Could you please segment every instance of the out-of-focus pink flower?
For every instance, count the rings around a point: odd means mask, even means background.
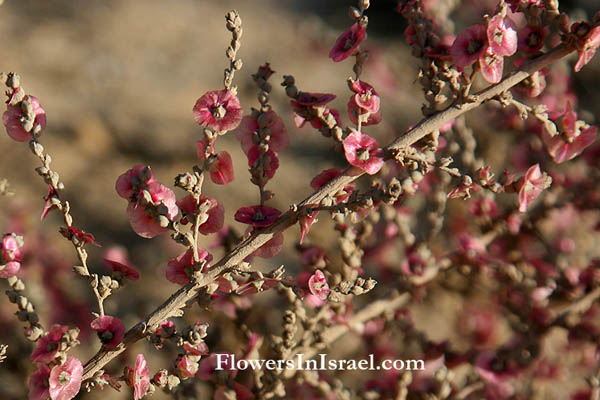
[[[40,363],[37,370],[30,376],[29,383],[29,391],[28,400],[47,400],[50,398],[49,387],[49,382],[50,370],[48,366]]]
[[[497,14],[488,21],[487,30],[487,34],[489,46],[494,54],[500,57],[511,56],[517,51],[517,33],[513,27],[507,22],[508,20],[502,17],[501,14]]]
[[[0,272],[0,278],[6,279],[15,275],[20,269],[22,257],[22,248],[24,244],[22,237],[12,233],[3,235],[2,244],[1,242]]]
[[[593,126],[589,126],[581,121],[577,121],[577,115],[568,101],[565,112],[558,120],[556,124],[559,131],[559,135],[551,136],[547,130],[543,129],[541,136],[548,152],[556,163],[561,163],[572,159],[580,154],[596,140],[597,132],[597,127]]]
[[[281,214],[282,212],[272,207],[256,205],[257,206],[249,206],[238,209],[234,217],[236,221],[258,227],[266,227],[274,223]]]
[[[514,392],[514,388],[508,380],[509,375],[495,372],[491,367],[491,363],[493,359],[493,354],[489,352],[482,352],[477,358],[475,362],[475,370],[486,384],[488,389],[495,398],[506,398],[511,396]]]
[[[116,347],[124,338],[125,331],[125,327],[123,323],[120,319],[110,316],[105,315],[93,320],[90,325],[92,329],[96,331],[99,338],[103,345],[108,349]]]
[[[307,248],[301,248],[301,253],[300,258],[302,263],[307,266],[318,266],[325,265],[327,258],[325,251],[321,248],[316,246],[312,246]]]
[[[182,355],[177,359],[176,364],[179,374],[183,378],[191,378],[197,373],[199,366],[198,362],[194,360],[195,356]]]
[[[485,52],[481,53],[479,60],[480,65],[483,76],[489,83],[498,83],[502,79],[503,65],[503,57],[493,53],[491,47],[488,47]]]
[[[541,171],[539,164],[535,164],[528,169],[525,175],[521,180],[520,187],[518,195],[519,199],[519,212],[525,212],[533,200],[534,200],[540,195],[542,191],[550,186],[552,179],[545,173]]]
[[[278,158],[276,154],[273,150],[269,149],[263,156],[265,161],[264,166],[263,174],[267,179],[271,179],[275,174],[279,166],[279,162]],[[253,145],[247,154],[248,158],[248,163],[249,167],[253,167],[255,163],[259,160],[260,154],[260,150],[259,146]]]
[[[310,185],[314,190],[318,190],[325,185],[338,176],[344,171],[340,170],[342,169],[332,168],[323,171],[312,179]],[[335,194],[336,202],[339,203],[345,201],[355,189],[355,185],[352,183],[345,186],[342,190]]]
[[[148,366],[143,354],[138,354],[136,360],[135,364],[134,369],[128,368],[128,369],[125,375],[128,383],[134,390],[134,400],[139,400],[143,398],[147,392],[150,386],[150,378],[149,373]]]
[[[188,283],[196,270],[194,267],[193,252],[192,248],[188,250],[168,262],[166,270],[166,278],[170,281],[177,284],[184,285]],[[200,262],[205,261],[207,263],[204,267],[203,271],[207,270],[210,267],[208,263],[212,261],[213,256],[204,249],[199,248],[198,251]]]
[[[498,216],[498,208],[496,203],[493,198],[486,197],[482,197],[473,200],[469,205],[469,210],[473,215],[481,217],[488,217],[492,218]]]
[[[51,400],[69,400],[75,397],[79,392],[82,380],[83,368],[81,361],[74,357],[68,355],[66,362],[62,365],[58,365],[51,369],[49,380],[49,392]]]
[[[242,119],[242,111],[239,100],[230,90],[220,90],[210,91],[206,93],[198,99],[193,108],[194,119],[201,126],[210,128],[216,131],[228,131],[236,128]]]
[[[215,370],[219,363],[219,358],[221,362],[221,367],[226,371],[233,375],[237,374],[237,370],[235,370],[235,366],[231,362],[232,359],[229,356],[230,353],[213,353],[207,357],[202,359],[199,364],[199,368],[196,377],[201,380],[206,381],[210,381],[214,379],[214,374]],[[220,356],[218,355],[224,354]]]
[[[522,51],[527,54],[534,54],[538,52],[544,45],[544,41],[548,33],[548,29],[545,27],[533,25],[528,24],[519,31],[518,36],[518,50]]]
[[[199,232],[205,235],[218,232],[222,229],[224,222],[224,208],[222,204],[215,199],[201,194],[197,202],[196,202],[191,194],[176,202],[181,210],[183,215],[181,222],[182,224],[186,224],[191,220],[193,214],[197,213],[197,207],[208,201],[210,205],[207,211],[208,219],[199,226]]]
[[[153,172],[149,166],[143,165],[136,165],[124,173],[119,176],[115,184],[115,188],[119,196],[127,200],[135,200],[134,197],[139,191],[155,181],[155,177]]]
[[[352,91],[356,93],[353,97],[356,104],[361,108],[365,110],[370,113],[375,113],[379,111],[380,103],[380,98],[374,88],[369,84],[363,81],[357,80],[352,80],[350,83],[350,87]]]
[[[249,151],[255,144],[253,140],[254,133],[260,129],[268,129],[270,138],[269,144],[269,148],[275,152],[278,153],[286,149],[289,144],[289,136],[282,120],[274,111],[270,110],[259,115],[258,118],[254,118],[252,115],[246,116],[242,119],[240,126],[236,135],[241,144],[242,149],[247,156]]]
[[[327,93],[307,92],[299,92],[298,96],[292,102],[292,106],[297,106],[318,107],[323,106],[336,98],[334,94]]]
[[[343,145],[347,161],[352,165],[361,169],[370,175],[377,173],[382,167],[384,163],[383,156],[383,151],[379,146],[375,139],[356,130],[352,129],[352,133],[345,138],[343,142]]]
[[[133,280],[138,280],[140,276],[138,269],[130,263],[125,250],[121,247],[113,246],[106,250],[103,256],[103,260],[106,265],[114,272],[118,272],[124,277]]]
[[[263,258],[270,258],[274,256],[280,252],[283,246],[284,238],[282,233],[277,233],[268,241],[252,253],[252,255]]]
[[[461,68],[471,65],[477,61],[481,54],[485,52],[488,46],[487,30],[485,25],[478,24],[470,27],[458,34],[450,50],[450,52],[456,65]]]
[[[532,73],[529,77],[522,81],[514,88],[517,90],[532,98],[537,97],[543,92],[547,85],[545,77],[548,73],[548,69],[544,69]],[[520,67],[525,60],[525,58],[519,58],[514,60],[515,66]]]
[[[152,214],[150,209],[140,203],[140,199],[136,202],[130,202],[127,208],[127,212],[131,227],[140,236],[146,238],[151,238],[167,231],[167,227],[162,227]],[[166,209],[166,216],[169,221],[173,221],[179,212],[176,202],[176,197],[172,190],[165,186],[157,182],[153,182],[148,185],[146,189],[150,195],[152,201],[155,206],[163,205]]]
[[[20,119],[25,115],[20,103],[16,105],[8,105],[7,110],[3,113],[2,120],[8,135],[15,141],[23,142],[31,140],[32,138],[31,134],[24,129]],[[32,106],[33,112],[35,116],[34,121],[34,126],[38,124],[43,131],[46,126],[46,115],[44,110],[36,97],[32,96],[26,95],[23,100],[29,100]]]
[[[330,289],[326,279],[322,271],[318,270],[309,278],[308,285],[309,289],[311,293],[319,298],[320,300],[325,301],[329,295]]]
[[[208,355],[209,353],[209,349],[207,345],[204,341],[202,341],[196,345],[192,345],[188,342],[184,342],[184,346],[183,346],[186,353],[195,356],[201,356]]]
[[[576,42],[578,53],[578,59],[574,69],[576,73],[593,58],[597,49],[600,45],[600,25],[592,28],[590,24],[586,22],[577,22],[572,25],[571,30],[576,36],[578,38]]]
[[[480,308],[474,305],[468,305],[463,312],[461,317],[459,319],[458,329],[468,337],[472,339],[474,343],[479,346],[484,346],[488,345],[493,341],[497,326],[497,320],[496,315],[493,311]]]
[[[211,179],[213,183],[222,185],[226,185],[234,180],[234,176],[233,163],[230,154],[226,151],[222,151],[217,154],[217,162],[212,163],[209,169]]]
[[[358,23],[354,24],[340,36],[339,36],[329,54],[329,57],[335,62],[340,62],[352,55],[352,54],[366,38],[366,27]]]
[[[68,327],[62,325],[56,324],[52,326],[47,334],[43,336],[37,341],[36,346],[31,355],[30,360],[37,363],[49,363],[53,361],[58,349],[59,344],[63,335],[68,329]]]

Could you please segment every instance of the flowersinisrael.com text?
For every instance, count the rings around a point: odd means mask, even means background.
[[[399,359],[393,360],[387,359],[380,362],[376,362],[373,354],[369,354],[368,358],[359,360],[353,359],[345,359],[337,360],[327,359],[327,354],[319,354],[315,357],[310,359],[305,359],[303,354],[297,354],[294,358],[286,360],[262,359],[236,359],[235,355],[231,354],[217,354],[217,361],[216,370],[244,370],[249,369],[258,370],[262,369],[271,370],[377,370],[425,370],[425,365],[423,360],[403,360]]]

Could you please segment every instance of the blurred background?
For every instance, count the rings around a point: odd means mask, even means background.
[[[221,88],[230,34],[224,27],[224,13],[235,7],[242,17],[244,33],[239,56],[245,65],[235,78],[245,115],[255,106],[257,89],[249,76],[267,61],[277,73],[271,79],[274,89],[270,100],[283,119],[291,136],[291,147],[280,156],[280,170],[266,188],[277,193],[272,205],[284,210],[310,193],[309,180],[323,169],[346,164],[341,154],[331,152],[331,143],[310,127],[295,128],[288,100],[280,85],[283,75],[294,75],[299,90],[335,93],[339,97],[332,103],[347,124],[345,111],[349,93],[345,79],[351,75],[352,60],[334,64],[327,55],[338,35],[350,25],[346,8],[354,2],[338,0],[223,0],[219,1],[179,0],[168,1],[154,0],[5,0],[0,9],[0,71],[20,73],[25,90],[39,99],[47,114],[47,127],[41,139],[65,185],[64,198],[70,201],[76,227],[92,233],[103,248],[88,247],[92,271],[108,272],[100,260],[103,251],[114,244],[127,247],[132,262],[142,270],[142,279],[107,300],[107,313],[120,316],[128,327],[152,310],[179,287],[164,280],[165,263],[183,250],[165,235],[146,241],[132,231],[126,217],[126,202],[115,194],[114,185],[117,177],[135,164],[150,164],[159,181],[171,187],[175,175],[188,170],[196,163],[196,144],[203,134],[191,115],[195,100],[207,91]],[[91,320],[89,289],[69,271],[76,260],[72,247],[57,234],[61,221],[57,212],[51,212],[43,222],[38,221],[48,189],[33,170],[39,165],[26,144],[14,142],[0,133],[0,177],[8,179],[15,196],[0,198],[0,226],[3,232],[21,229],[32,249],[44,257],[34,257],[22,268],[30,296],[46,324]],[[370,128],[369,134],[386,144],[421,118],[422,91],[415,81],[418,65],[402,37],[406,22],[394,11],[395,0],[374,0],[369,15],[369,37],[365,45],[372,51],[363,76],[381,94],[384,123]],[[0,343],[10,342],[8,360],[0,366],[0,399],[19,399],[25,394],[21,377],[33,368],[27,358],[32,345],[18,338],[22,328],[14,322],[14,306],[5,299],[0,300]],[[246,159],[233,132],[218,140],[216,149],[229,151],[234,160],[235,182],[223,187],[205,181],[204,192],[225,204],[226,220],[240,234],[244,228],[232,220],[236,208],[258,203],[258,189],[249,183]],[[597,57],[574,78],[582,107],[597,116],[600,104],[596,83],[600,64]],[[283,264],[292,272],[299,264],[294,248],[299,236],[298,227],[286,231],[285,250],[274,258],[256,263],[266,271]],[[311,240],[324,244],[334,240],[329,222],[324,218],[310,231]],[[562,2],[561,7],[578,14],[591,13],[596,0]],[[85,361],[98,349],[94,338],[75,353]],[[472,13],[463,12],[457,24],[471,24],[484,13],[481,6]],[[141,342],[117,364],[132,363],[136,352],[149,348]],[[261,321],[277,332],[280,319]],[[150,368],[155,371],[154,354],[148,349]],[[49,295],[46,282],[52,281],[56,290]],[[276,299],[267,294],[260,301],[268,302]],[[209,236],[202,245],[209,246],[214,239]],[[124,398],[131,396],[125,387]],[[476,1],[462,3],[472,6]]]

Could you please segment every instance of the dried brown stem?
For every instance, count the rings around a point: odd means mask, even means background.
[[[166,319],[180,313],[183,308],[196,297],[200,289],[210,284],[222,273],[232,268],[278,233],[283,231],[296,223],[298,216],[297,212],[288,211],[269,227],[254,233],[216,263],[211,271],[181,288],[155,310],[127,332],[123,343],[115,349],[108,350],[103,348],[85,364],[83,379],[89,379],[105,365],[125,350],[127,346],[144,337],[147,328],[153,328]],[[389,145],[386,149],[401,151],[441,127],[444,123],[478,107],[484,102],[489,100],[508,90],[535,72],[566,56],[575,50],[574,45],[564,44],[556,47],[545,54],[524,65],[521,69],[510,74],[500,82],[470,97],[468,102],[454,105],[423,120]],[[326,196],[334,194],[363,174],[361,170],[355,167],[349,167],[339,176],[301,202],[300,207],[308,204],[317,205]],[[330,336],[344,334],[336,330],[329,333]]]

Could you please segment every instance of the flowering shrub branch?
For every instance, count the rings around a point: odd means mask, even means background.
[[[148,316],[127,332],[122,346],[117,350],[102,350],[85,364],[83,379],[90,378],[107,363],[123,351],[129,345],[144,337],[146,329],[155,327],[161,322],[179,313],[187,304],[192,303],[200,290],[216,280],[221,274],[231,270],[275,235],[294,225],[298,218],[298,212],[288,211],[275,222],[263,230],[256,232],[237,246],[220,260],[213,264],[213,269],[180,289]],[[439,129],[446,123],[492,99],[509,89],[539,70],[575,51],[574,45],[560,45],[511,74],[498,83],[474,95],[469,101],[455,105],[417,123],[414,128],[399,137],[384,149],[391,155],[401,158],[403,150],[432,132]],[[336,193],[365,173],[357,167],[348,167],[343,173],[309,196],[297,205],[298,208],[309,205],[319,204],[321,200]]]
[[[226,28],[231,34],[222,89],[206,91],[192,107],[193,120],[201,127],[202,139],[195,143],[199,164],[176,176],[173,185],[186,193],[182,199],[157,179],[150,165],[135,165],[116,178],[115,190],[127,203],[127,215],[133,232],[147,240],[165,233],[186,249],[167,263],[165,278],[182,287],[127,331],[122,320],[105,313],[104,302],[113,292],[141,275],[122,249],[110,248],[103,257],[112,274],[104,276],[90,272],[85,244],[99,245],[93,235],[74,227],[69,202],[60,197],[64,187],[40,139],[46,126],[46,114],[38,99],[24,91],[17,73],[0,74],[9,100],[2,121],[11,140],[27,143],[42,165],[35,170],[49,187],[41,217],[56,209],[62,216],[61,234],[73,244],[79,261],[73,272],[86,279],[98,304],[91,326],[102,346],[85,364],[69,353],[79,342],[80,329],[54,324],[45,331],[25,290],[25,281],[17,276],[27,250],[23,237],[9,232],[2,238],[0,276],[8,281],[7,299],[18,306],[17,319],[27,323],[25,337],[36,344],[29,358],[37,366],[29,381],[29,399],[70,400],[83,389],[130,386],[137,400],[159,388],[176,395],[195,377],[211,384],[215,399],[284,397],[305,390],[333,398],[408,398],[411,391],[440,399],[479,396],[495,399],[509,398],[517,393],[516,377],[552,377],[555,373],[540,356],[542,341],[554,328],[565,329],[570,343],[597,343],[600,334],[592,319],[600,296],[598,259],[586,256],[586,268],[574,268],[563,256],[575,251],[576,243],[566,233],[576,219],[595,212],[598,195],[590,183],[599,177],[595,165],[588,168],[591,179],[558,173],[551,167],[578,157],[596,141],[597,128],[578,118],[576,99],[539,98],[552,89],[550,66],[577,51],[576,73],[590,61],[600,44],[600,13],[592,22],[570,22],[555,2],[500,0],[492,15],[456,34],[441,35],[450,22],[444,14],[435,21],[428,0],[399,0],[397,10],[409,23],[404,36],[421,64],[418,79],[424,93],[423,118],[384,147],[365,131],[382,122],[382,97],[373,85],[360,79],[370,52],[363,46],[367,37],[369,0],[360,0],[350,10],[351,26],[337,38],[328,55],[335,63],[354,57],[347,112],[351,126],[345,127],[339,111],[330,107],[334,94],[298,90],[294,76],[284,74],[282,83],[299,129],[307,124],[334,142],[333,150],[344,157],[349,167],[325,169],[310,181],[313,193],[283,212],[270,205],[277,193],[266,186],[279,170],[279,156],[290,144],[289,132],[271,101],[273,68],[266,62],[251,76],[258,89],[258,105],[245,116],[233,81],[243,62],[236,56],[241,46],[242,20],[235,10],[226,14]],[[293,368],[255,371],[243,384],[235,367],[220,375],[215,372],[219,356],[209,338],[210,324],[196,321],[179,328],[171,319],[181,317],[194,302],[205,308],[222,306],[242,344],[244,361],[270,357],[283,361],[313,358],[351,331],[361,338],[365,349],[385,359],[401,354],[394,346],[420,350],[427,366],[421,371],[393,370],[368,381],[363,389],[347,388],[337,376],[326,380],[317,372]],[[519,124],[532,124],[532,147],[545,150],[547,158],[516,151],[516,174],[506,170],[497,177],[479,152],[475,131],[468,125],[464,114],[485,105]],[[473,291],[481,280],[492,290],[496,312],[488,312],[468,303],[458,330],[469,346],[431,339],[412,319],[411,308],[435,291],[434,284],[462,293]],[[235,210],[234,220],[246,226],[241,238],[230,228],[224,228],[225,206],[203,192],[205,184],[227,185],[234,180],[233,160],[228,151],[216,151],[217,139],[234,129],[248,163],[251,181],[258,189],[258,201]],[[250,304],[252,295],[270,290],[285,302],[280,334],[267,338],[254,331],[232,298]],[[169,345],[178,349],[168,368],[152,371],[142,353],[119,376],[106,373],[106,366],[140,339],[147,339],[158,351]],[[300,225],[299,252],[304,270],[293,277],[282,266],[263,273],[252,266],[253,257],[270,258],[282,251],[285,229]],[[332,216],[339,261],[333,262],[324,248],[304,242],[319,213]],[[596,347],[587,391],[580,398],[599,398],[600,380]],[[215,234],[226,255],[214,263],[210,251],[200,247],[202,235]],[[446,220],[454,198],[469,199],[469,218]],[[499,313],[511,335],[503,342],[493,341]],[[364,275],[369,262],[377,265],[381,283]],[[526,57],[514,61],[517,68],[505,75],[505,62],[518,53]],[[444,228],[450,232],[451,248],[437,245]],[[513,205],[499,205],[500,193],[513,193]],[[466,363],[467,376],[457,380],[453,368]],[[358,306],[375,289],[381,298]],[[519,13],[526,25],[519,30],[512,18]],[[0,180],[0,194],[10,194],[6,180]],[[410,199],[423,193],[422,203],[414,207]],[[480,76],[489,86],[476,91]],[[401,255],[390,262],[389,248]],[[0,344],[0,363],[8,349]],[[367,189],[357,180],[366,175]],[[549,299],[568,300],[557,305]]]

